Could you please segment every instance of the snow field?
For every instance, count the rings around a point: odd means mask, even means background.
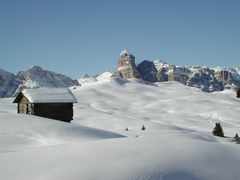
[[[64,180],[87,179],[101,179],[174,180],[227,180],[238,180],[240,175],[239,169],[240,163],[240,146],[231,142],[231,137],[240,132],[239,105],[240,100],[236,98],[233,90],[227,90],[222,92],[206,93],[194,88],[188,87],[176,82],[167,82],[148,85],[141,81],[135,80],[126,81],[116,78],[104,78],[100,80],[71,89],[78,101],[74,106],[74,119],[71,124],[34,116],[16,114],[16,105],[10,103],[14,99],[0,99],[0,179],[10,180],[19,179],[49,180],[56,179]],[[221,122],[226,138],[213,137],[211,133],[215,122]],[[142,124],[146,127],[146,131],[141,130]],[[125,128],[130,129],[125,132]]]

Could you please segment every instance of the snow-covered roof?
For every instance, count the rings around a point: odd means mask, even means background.
[[[32,103],[77,103],[77,100],[70,90],[71,89],[65,88],[39,88],[35,89],[24,89],[22,92],[23,95]]]

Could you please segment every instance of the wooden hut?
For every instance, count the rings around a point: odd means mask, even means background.
[[[44,117],[58,120],[67,122],[71,122],[72,119],[73,121],[73,103],[77,103],[76,99],[70,90],[65,88],[39,88],[35,89],[25,89],[20,92],[16,97],[13,103],[18,103],[17,112],[23,114],[29,114]]]

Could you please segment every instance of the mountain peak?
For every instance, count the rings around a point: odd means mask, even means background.
[[[133,55],[126,49],[124,49],[120,54],[120,56],[124,56],[122,55],[127,56]]]
[[[153,62],[156,64],[167,64],[167,62],[163,60],[159,59],[161,60],[154,60]]]
[[[32,65],[30,69],[28,70],[42,70],[42,68],[41,67],[36,65]]]
[[[115,77],[122,77],[124,79],[137,78],[141,78],[141,77],[136,67],[135,61],[135,57],[125,49],[120,53],[120,57],[118,61],[117,67],[117,71],[112,75]]]

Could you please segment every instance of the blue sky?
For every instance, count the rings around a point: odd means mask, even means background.
[[[0,68],[15,73],[20,70],[25,70],[34,65],[38,65],[46,69],[65,74],[74,78],[78,78],[85,73],[92,75],[106,71],[114,71],[120,52],[124,49],[128,49],[136,58],[136,62],[147,60],[163,59],[171,64],[184,65],[232,66],[231,67],[240,66],[240,0],[234,0],[120,0],[25,0],[0,0]]]

